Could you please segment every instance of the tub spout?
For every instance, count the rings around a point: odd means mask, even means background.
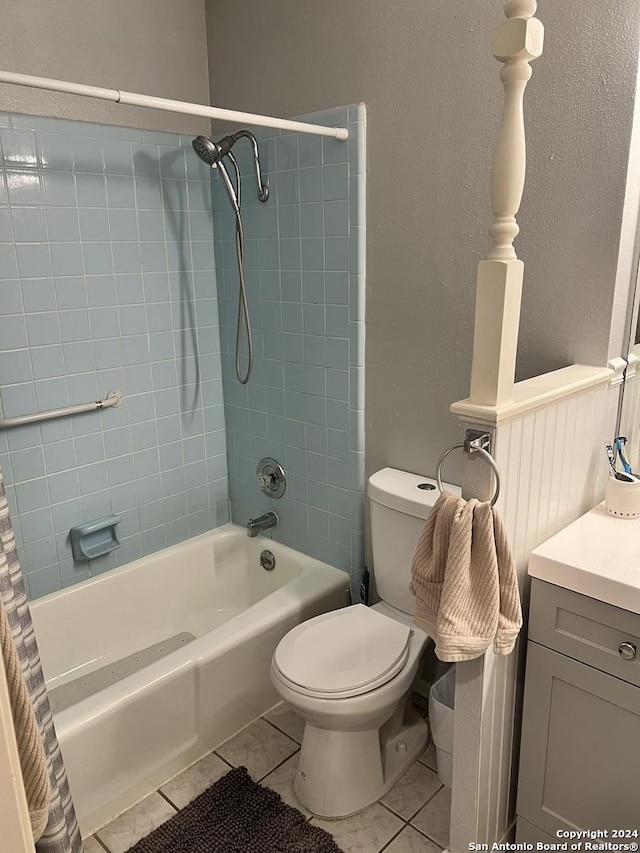
[[[255,518],[249,519],[247,526],[247,535],[250,537],[254,537],[258,535],[258,533],[276,526],[279,522],[278,515],[272,511],[266,513]]]

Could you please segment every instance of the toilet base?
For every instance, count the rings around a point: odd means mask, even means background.
[[[410,708],[400,707],[398,725],[394,725],[394,717],[382,727],[355,731],[340,731],[321,729],[307,722],[304,731],[299,767],[294,783],[294,791],[300,803],[313,814],[327,818],[342,818],[361,811],[381,798],[399,779],[408,768],[422,753],[428,744],[429,734],[427,725],[422,717]]]

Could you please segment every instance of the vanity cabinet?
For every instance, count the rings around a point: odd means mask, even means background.
[[[517,842],[558,841],[557,830],[594,829],[637,829],[640,818],[640,616],[611,605],[534,578],[532,583],[517,810]]]

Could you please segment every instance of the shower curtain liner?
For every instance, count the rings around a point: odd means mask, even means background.
[[[11,524],[3,477],[0,470],[0,603],[11,629],[14,644],[40,732],[48,766],[51,795],[48,820],[42,836],[36,844],[36,853],[82,853],[82,843],[69,788],[61,752],[57,740],[23,579],[16,548],[16,543]],[[27,774],[23,765],[23,776]]]

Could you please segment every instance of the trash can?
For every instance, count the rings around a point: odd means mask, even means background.
[[[450,788],[452,787],[453,767],[454,706],[455,686],[455,666],[451,666],[431,687],[429,695],[429,719],[433,741],[436,748],[437,772],[442,784]]]

